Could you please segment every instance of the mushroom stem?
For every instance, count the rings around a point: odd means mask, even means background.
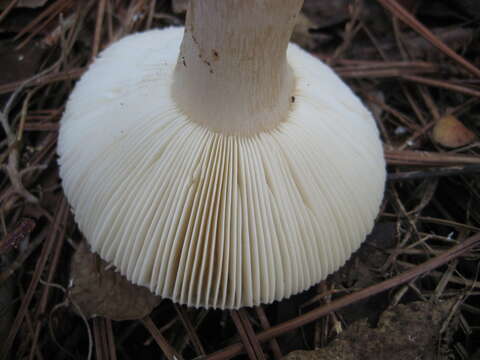
[[[263,131],[271,130],[287,118],[295,85],[292,71],[287,63],[286,52],[296,18],[304,0],[192,0],[188,10],[184,35],[172,85],[172,94],[178,107],[193,121],[215,132],[230,135],[253,135]]]

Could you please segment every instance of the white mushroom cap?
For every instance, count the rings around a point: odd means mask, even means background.
[[[272,129],[250,134],[226,134],[194,121],[181,110],[172,96],[172,85],[184,28],[169,28],[128,36],[106,49],[78,82],[70,97],[61,124],[58,147],[60,172],[65,192],[74,212],[76,221],[93,249],[105,260],[112,263],[133,283],[145,286],[158,295],[188,306],[229,309],[268,303],[288,297],[314,285],[339,268],[360,245],[372,228],[383,196],[385,169],[382,147],[374,119],[351,90],[324,64],[293,44],[288,45],[287,59],[295,80],[291,103],[286,119]]]

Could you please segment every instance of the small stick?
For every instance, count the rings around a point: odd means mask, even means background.
[[[18,2],[20,0],[12,0],[4,9],[0,14],[0,22],[3,21],[10,12],[15,6]]]
[[[191,343],[195,349],[198,355],[204,355],[206,354],[204,350],[201,342],[189,317],[184,307],[176,304],[173,305],[183,325],[186,330]]]
[[[457,166],[470,164],[475,165],[480,165],[480,158],[477,156],[460,155],[447,153],[430,152],[422,151],[398,150],[389,150],[385,149],[385,155],[388,165],[397,165],[420,166],[446,166],[448,165]]]
[[[263,356],[263,353],[260,348],[259,352],[252,343],[247,331],[246,327],[242,319],[238,310],[232,310],[230,313],[232,319],[236,327],[241,340],[246,350],[248,356],[250,360],[255,360],[261,358],[258,356]]]
[[[105,329],[107,337],[109,351],[110,359],[113,360],[117,360],[115,343],[113,331],[112,322],[110,319],[105,319]]]
[[[106,6],[106,0],[100,0],[98,5],[95,29],[94,38],[91,57],[92,61],[96,57],[100,48],[100,46],[102,31],[104,15],[105,10]]]
[[[264,310],[262,306],[256,306],[255,309],[257,315],[260,321],[262,328],[265,330],[269,329],[271,326],[266,315]],[[275,360],[281,360],[283,357],[280,347],[276,339],[273,339],[268,342],[270,346]]]
[[[401,78],[402,79],[417,83],[423,84],[436,87],[442,88],[477,97],[480,97],[480,91],[475,90],[464,86],[453,84],[451,82],[423,77],[415,75],[402,75]]]
[[[34,272],[26,293],[23,299],[13,324],[7,337],[4,342],[0,352],[0,360],[6,360],[15,338],[24,320],[25,315],[28,311],[28,307],[32,300],[36,289],[40,281],[41,274],[43,273],[52,250],[58,233],[61,229],[61,225],[64,224],[68,215],[68,208],[66,200],[62,197],[59,202],[54,223],[52,223],[50,228],[51,230],[50,235],[44,244],[40,255],[36,264]]]
[[[389,173],[387,177],[388,181],[412,180],[417,179],[436,178],[438,177],[455,176],[475,174],[480,173],[480,165],[467,165],[465,166],[449,167],[443,168],[431,169],[416,171],[403,172],[393,173]]]
[[[28,236],[32,232],[36,225],[35,220],[28,218],[22,218],[19,223],[16,227],[12,232],[8,234],[4,240],[0,242],[0,255],[5,253],[12,248],[16,248],[20,242]]]
[[[402,6],[396,0],[377,0],[380,4],[393,13],[393,15],[409,26],[421,35],[434,46],[461,65],[475,76],[480,77],[480,71],[477,67],[455,52],[430,31],[429,29],[422,24]]]
[[[62,81],[69,80],[77,79],[82,75],[85,70],[84,68],[76,68],[67,70],[60,72],[52,73],[48,73],[31,81],[25,80],[16,81],[14,82],[5,84],[0,86],[0,95],[12,92],[13,91],[24,84],[25,84],[25,87],[40,86]],[[27,85],[24,81],[28,81]]]
[[[175,350],[168,342],[159,330],[149,315],[141,320],[142,323],[145,327],[150,333],[156,342],[160,347],[164,353],[166,357],[170,360],[183,360],[182,356],[175,351]]]
[[[406,283],[418,277],[463,255],[479,245],[480,241],[480,232],[455,246],[438,256],[396,276],[348,295],[345,296],[290,320],[277,325],[267,330],[261,332],[255,337],[261,342],[267,341],[273,338],[312,322],[321,317],[357,302],[388,290],[392,288]],[[228,359],[244,351],[243,343],[236,343],[225,348],[208,356],[208,360]]]

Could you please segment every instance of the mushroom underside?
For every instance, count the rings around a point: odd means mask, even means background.
[[[128,36],[105,50],[79,82],[69,100],[61,125],[58,148],[61,179],[76,221],[94,251],[134,283],[148,287],[152,292],[180,303],[195,307],[234,308],[257,305],[288,297],[312,286],[343,265],[371,230],[383,195],[385,168],[381,143],[374,120],[351,90],[325,65],[295,45],[288,46],[288,61],[294,72],[296,84],[289,115],[277,128],[251,136],[222,135],[194,123],[179,110],[169,94],[183,32],[183,28],[169,28]]]

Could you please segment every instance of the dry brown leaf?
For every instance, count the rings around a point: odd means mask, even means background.
[[[433,129],[432,137],[435,142],[445,147],[451,148],[455,148],[467,145],[474,141],[476,139],[476,135],[470,130],[465,127],[455,116],[451,115],[445,115],[438,120]]]
[[[384,359],[395,360],[418,359],[433,360],[441,327],[455,301],[451,300],[440,305],[435,305],[425,302],[413,302],[407,305],[398,305],[386,310],[381,316],[376,328],[371,328],[366,319],[358,321],[349,326],[343,333],[328,346],[314,351],[295,351],[286,356],[284,360],[310,360],[333,359],[351,360],[364,359]]]
[[[79,246],[74,255],[71,262],[71,282],[69,290],[70,299],[81,309],[82,314],[89,318],[99,316],[118,321],[140,319],[151,313],[152,310],[159,304],[160,300],[159,296],[154,296],[147,288],[134,285],[117,272],[97,255],[90,252],[86,244],[82,242]]]

